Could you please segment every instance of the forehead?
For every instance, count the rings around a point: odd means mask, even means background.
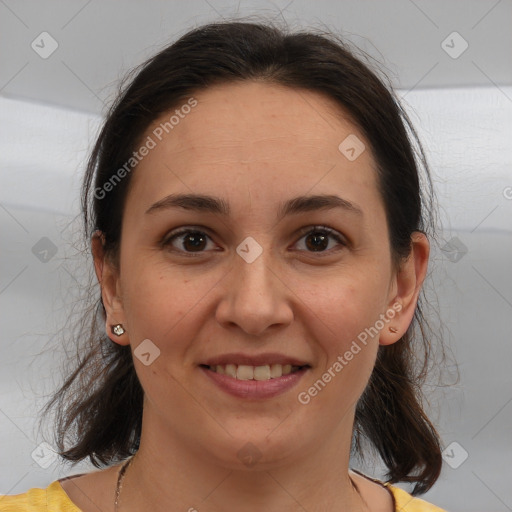
[[[341,186],[349,195],[361,190],[375,188],[374,163],[369,145],[349,116],[334,100],[316,92],[259,82],[242,82],[214,86],[191,95],[197,103],[192,108],[182,108],[186,100],[154,121],[144,135],[143,140],[152,139],[156,145],[139,164],[132,178],[131,188],[137,187],[137,197],[155,200],[177,187],[194,188],[194,192],[211,192],[212,188],[220,195],[236,182],[257,192],[259,188],[266,187],[266,197],[291,193],[304,194],[317,185],[325,192]],[[357,159],[350,161],[340,150],[339,146],[346,138],[354,136],[365,144],[365,149]],[[245,179],[246,183],[237,182],[238,178]]]
[[[251,155],[251,148],[257,150],[263,147],[270,148],[282,148],[283,143],[289,145],[295,152],[319,156],[324,152],[338,154],[338,146],[344,136],[356,132],[361,136],[358,129],[350,120],[348,113],[344,112],[339,105],[329,98],[316,92],[266,83],[252,81],[218,85],[194,94],[194,98],[198,101],[198,105],[173,128],[172,133],[181,135],[179,140],[169,141],[177,149],[178,145],[189,148],[202,147],[212,152],[227,153],[238,150],[244,155]],[[152,130],[168,118],[169,114],[161,116],[152,126]],[[294,157],[293,152],[287,151],[285,157]]]

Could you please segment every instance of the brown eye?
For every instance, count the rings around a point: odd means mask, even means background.
[[[330,228],[322,226],[316,226],[312,228],[305,228],[302,232],[305,242],[306,252],[331,252],[331,249],[328,249],[329,243],[331,239],[336,241],[339,245],[346,246],[345,241],[337,232]]]
[[[323,251],[327,248],[329,241],[329,237],[322,233],[315,232],[310,234],[306,236],[306,246],[310,249],[315,251],[319,250]]]
[[[311,253],[319,253],[319,255],[339,250],[339,246],[345,246],[347,245],[342,236],[334,230],[325,226],[316,226],[312,228],[308,227],[301,230],[301,239],[305,239],[304,249],[299,249]],[[186,255],[200,254],[207,251],[208,241],[211,241],[211,237],[203,231],[195,229],[182,229],[176,232],[172,232],[160,243],[164,247],[171,247],[172,251]],[[334,247],[329,248],[331,241],[337,242]]]
[[[207,234],[201,231],[188,229],[184,229],[177,232],[173,233],[162,242],[162,246],[172,246],[175,251],[187,253],[203,252],[207,245],[207,243],[210,238]],[[177,240],[177,246],[172,243]]]

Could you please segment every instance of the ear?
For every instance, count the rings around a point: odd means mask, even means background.
[[[407,330],[413,319],[420,291],[427,273],[430,245],[426,236],[421,232],[415,231],[411,236],[411,252],[407,259],[401,266],[393,280],[387,310],[385,314],[389,321],[381,331],[379,342],[382,345],[390,345],[399,340]],[[390,327],[396,332],[389,331]]]
[[[105,236],[101,231],[97,230],[92,236],[91,241],[91,245],[96,275],[101,287],[102,299],[106,312],[106,323],[105,327],[107,336],[114,342],[123,345],[129,345],[129,334],[127,328],[124,312],[120,295],[120,285],[118,269],[112,263],[106,255],[104,250]],[[112,332],[111,325],[122,324],[126,332],[121,335],[117,335]]]

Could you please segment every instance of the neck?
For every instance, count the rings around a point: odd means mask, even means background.
[[[168,431],[165,437],[157,436],[154,432],[162,432],[156,421],[145,418],[140,446],[123,478],[118,508],[119,512],[129,512],[137,510],[169,511],[173,510],[211,512],[230,510],[242,510],[246,512],[259,512],[263,509],[270,512],[295,512],[299,509],[314,512],[333,510],[352,512],[365,510],[364,502],[352,483],[348,473],[351,433],[351,422],[344,438],[335,436],[330,440],[323,439],[320,445],[308,450],[293,450],[298,453],[283,456],[286,462],[276,459],[245,468],[219,461],[218,455],[212,456],[195,445],[189,447],[184,440],[171,437]]]

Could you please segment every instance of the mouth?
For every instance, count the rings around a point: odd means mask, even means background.
[[[220,355],[204,361],[197,367],[208,380],[209,383],[214,384],[214,388],[237,398],[245,400],[263,400],[273,398],[290,390],[299,383],[312,367],[303,360],[297,359],[283,354],[269,353],[253,355],[238,353]]]
[[[274,364],[267,364],[255,366],[244,364],[222,364],[210,365],[202,364],[198,366],[220,375],[224,375],[233,379],[244,381],[265,381],[277,379],[305,369],[310,368],[310,365]]]
[[[197,367],[214,387],[237,398],[255,400],[268,399],[284,393],[297,385],[312,367],[306,360],[302,360],[286,354],[271,352],[257,354],[249,354],[240,352],[219,355],[202,361]]]

